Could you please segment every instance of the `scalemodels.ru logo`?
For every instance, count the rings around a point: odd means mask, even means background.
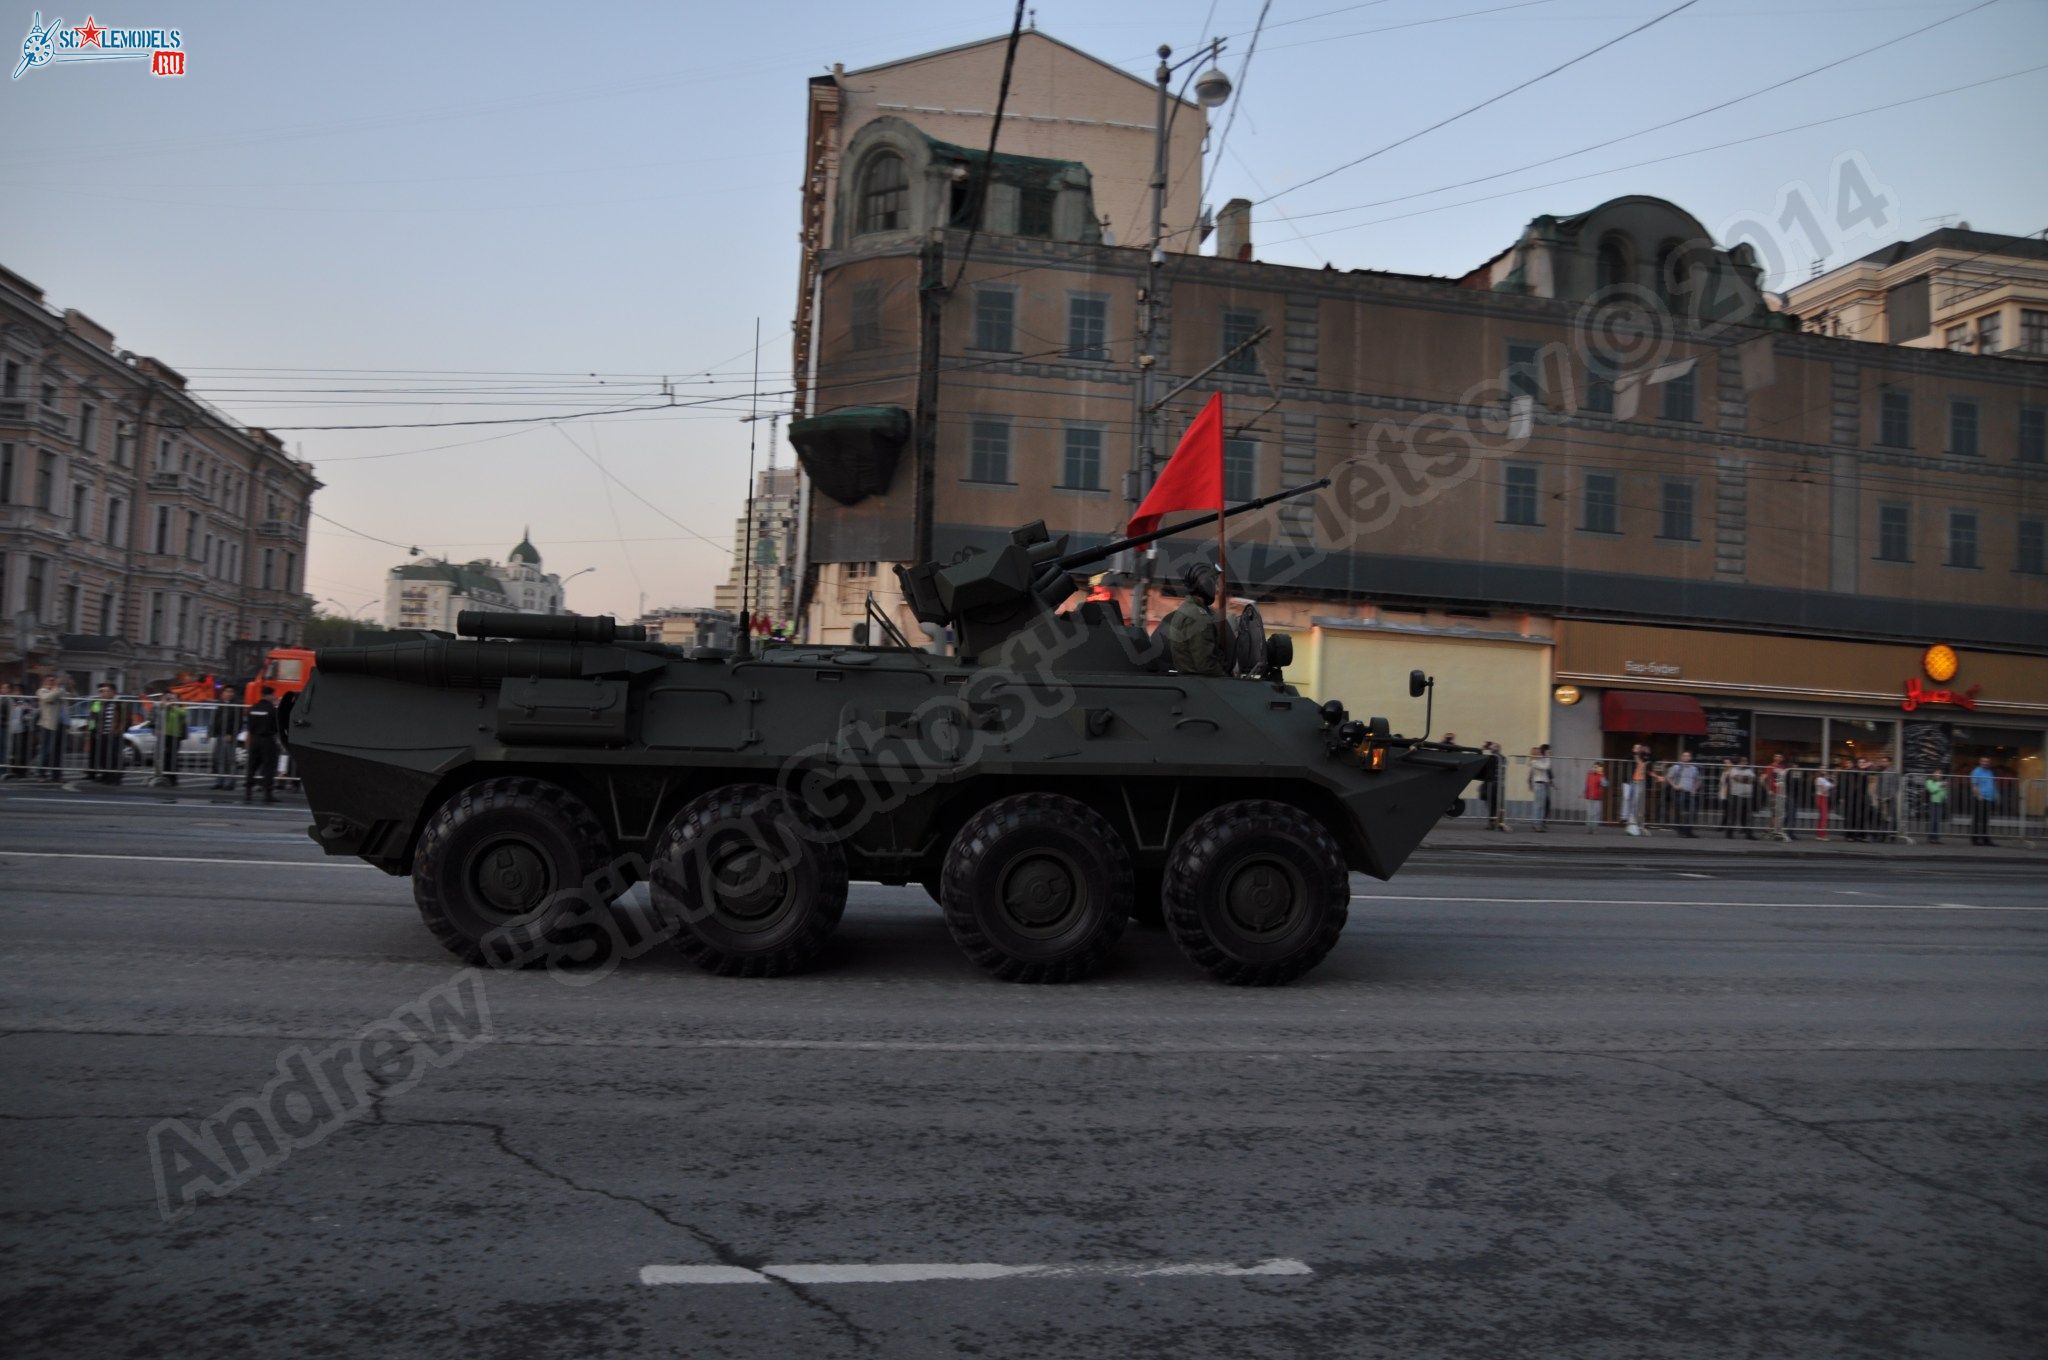
[[[61,18],[45,27],[38,9],[22,45],[21,61],[11,77],[18,80],[26,71],[55,63],[114,61],[148,61],[152,76],[184,76],[185,56],[181,29],[140,27],[101,27],[90,14],[83,25],[65,26]]]

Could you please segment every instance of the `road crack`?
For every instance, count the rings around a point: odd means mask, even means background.
[[[382,1126],[391,1129],[454,1127],[478,1130],[488,1133],[496,1150],[543,1178],[578,1193],[596,1196],[643,1210],[691,1238],[719,1264],[758,1273],[767,1259],[747,1256],[728,1243],[695,1224],[679,1218],[649,1199],[585,1182],[548,1165],[512,1144],[504,1125],[483,1119],[380,1119]],[[865,1349],[879,1349],[876,1337],[808,1287],[766,1274],[762,1277],[784,1290],[802,1304],[823,1315]]]
[[[2037,1231],[2048,1232],[2048,1223],[2031,1217],[2001,1200],[1886,1161],[1833,1130],[1833,1125],[1850,1121],[1820,1121],[1803,1119],[1699,1074],[1646,1058],[1611,1053],[1603,1055],[1619,1061],[1657,1069],[1689,1080],[1776,1123],[1816,1135],[1885,1172],[1941,1194],[1971,1199]]]

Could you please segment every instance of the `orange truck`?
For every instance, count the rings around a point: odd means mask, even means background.
[[[252,704],[266,692],[274,702],[282,701],[287,694],[295,695],[305,687],[313,672],[315,652],[309,648],[272,648],[267,654],[260,674],[248,682],[243,698],[243,703]]]

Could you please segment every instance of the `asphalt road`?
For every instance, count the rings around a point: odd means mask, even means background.
[[[405,882],[318,857],[290,809],[175,807],[37,794],[0,796],[0,1345],[10,1357],[180,1354],[1245,1356],[2040,1356],[2048,1328],[2048,888],[2028,866],[1777,864],[1428,852],[1390,885],[1358,879],[1350,930],[1321,970],[1286,990],[1228,990],[1199,977],[1162,934],[1133,930],[1110,974],[1073,988],[1024,988],[985,980],[964,963],[920,891],[858,887],[837,947],[818,973],[779,981],[714,980],[659,949],[579,986],[543,973],[459,975],[418,922]],[[264,1091],[290,1053],[329,1062],[439,990],[437,1062],[377,1058],[364,1096],[284,1104],[297,1145],[236,1144],[243,1183],[219,1195],[202,1188],[210,1117]],[[152,1147],[169,1165],[171,1221],[161,1216]]]

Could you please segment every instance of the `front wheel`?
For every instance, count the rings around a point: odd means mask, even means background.
[[[449,952],[472,966],[519,967],[543,962],[556,931],[594,909],[587,886],[600,876],[611,852],[603,828],[585,803],[561,787],[532,777],[503,777],[484,780],[459,791],[429,819],[415,852],[412,875],[416,903],[429,929]]]
[[[974,963],[1001,979],[1022,982],[1066,982],[1094,973],[1122,933],[1130,911],[1133,878],[1130,855],[1121,837],[1104,818],[1080,802],[1060,795],[1038,793],[1009,796],[984,807],[961,828],[947,853],[942,882],[942,903],[950,934]]]
[[[1315,966],[1333,948],[1348,918],[1349,876],[1340,848],[1323,825],[1295,806],[1268,800],[1247,800],[1224,805],[1200,817],[1177,842],[1169,858],[1164,887],[1166,923],[1180,949],[1194,963],[1219,980],[1236,985],[1274,985],[1291,981]]]
[[[775,977],[800,970],[816,957],[838,925],[848,896],[848,868],[844,852],[827,828],[774,788],[742,783],[714,790],[685,805],[660,841],[652,865],[652,898],[662,916],[679,924],[676,941],[683,953],[709,972],[729,976]]]

